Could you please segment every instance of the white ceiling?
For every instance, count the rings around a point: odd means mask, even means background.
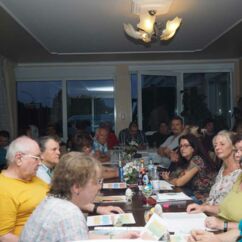
[[[28,0],[0,0],[0,32],[2,36],[0,40],[0,54],[7,56],[19,62],[63,61],[80,60],[115,60],[158,59],[228,58],[238,58],[242,56],[242,22],[242,0],[174,0],[167,15],[157,17],[159,21],[164,22],[177,16],[183,19],[182,25],[173,39],[167,42],[155,42],[147,45],[130,38],[124,33],[123,24],[128,22],[134,25],[138,24],[138,16],[131,14],[131,0]]]

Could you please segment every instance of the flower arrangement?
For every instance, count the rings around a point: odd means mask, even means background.
[[[131,160],[133,157],[137,152],[138,146],[137,142],[133,141],[131,141],[128,146],[125,147],[124,154],[124,158],[127,160]]]
[[[132,184],[137,183],[138,176],[139,172],[139,168],[137,164],[137,162],[133,161],[134,162],[129,162],[123,167],[124,175],[124,180],[127,182],[125,183]]]

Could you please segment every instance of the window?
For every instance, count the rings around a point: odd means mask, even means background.
[[[68,131],[68,135],[71,135],[73,128],[86,129],[90,131],[94,131],[99,126],[100,122],[108,121],[114,124],[114,102],[113,93],[114,89],[113,80],[71,80],[67,82],[67,111]]]
[[[21,82],[17,82],[17,91],[18,113],[18,129],[20,134],[24,134],[28,125],[34,125],[38,127],[40,135],[45,135],[47,126],[49,124],[55,125],[59,135],[62,135],[62,94],[61,81],[25,81]]]

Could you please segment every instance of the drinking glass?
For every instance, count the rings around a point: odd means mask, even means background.
[[[148,185],[146,185],[142,187],[142,193],[145,197],[146,198],[146,202],[145,205],[142,205],[147,208],[148,207],[150,207],[148,203],[148,198],[152,195],[153,189],[152,191],[152,186]]]

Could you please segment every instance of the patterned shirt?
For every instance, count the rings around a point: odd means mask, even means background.
[[[80,209],[70,201],[49,196],[38,206],[29,219],[26,224],[20,237],[19,242],[42,242],[46,241],[51,242],[63,242],[79,240],[88,240],[88,230],[84,216]]]
[[[240,174],[241,174],[241,169],[237,169],[225,176],[223,174],[224,170],[224,166],[222,166],[217,176],[216,177],[215,182],[210,191],[208,199],[206,201],[208,204],[213,205],[217,205],[222,202],[222,201],[229,192],[231,191],[232,187]]]
[[[94,139],[93,146],[94,153],[96,151],[100,151],[102,155],[103,154],[108,154],[108,149],[107,144],[103,144],[99,143],[96,139]]]
[[[129,129],[127,128],[128,129],[121,130],[119,134],[119,141],[121,144],[125,144],[128,145],[133,141],[137,143],[139,145],[143,145],[147,144],[147,140],[144,132],[140,130],[138,130],[136,135],[132,136],[130,133]]]

